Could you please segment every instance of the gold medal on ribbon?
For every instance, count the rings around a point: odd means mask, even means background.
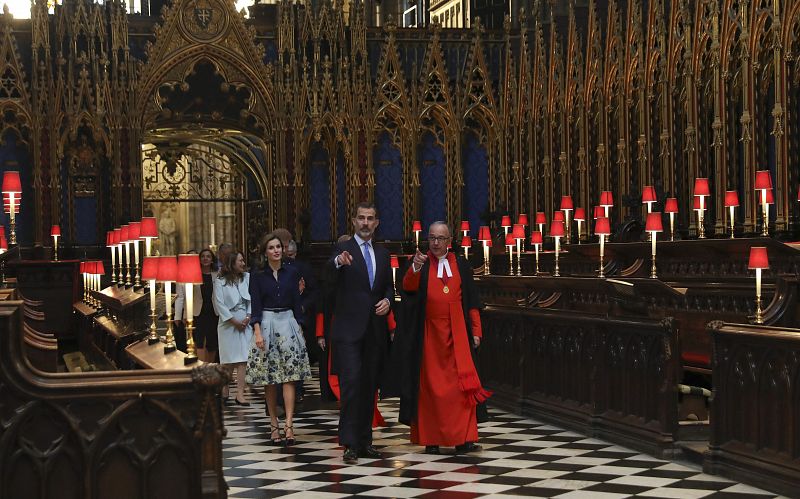
[[[448,286],[446,284],[443,288],[443,292],[446,294],[448,294],[450,291]]]

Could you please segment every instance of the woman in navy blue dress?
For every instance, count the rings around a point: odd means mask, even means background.
[[[267,408],[270,419],[270,437],[275,445],[281,442],[279,421],[277,415],[277,389],[281,386],[285,408],[285,429],[286,445],[292,445],[295,441],[293,423],[295,400],[295,382],[310,378],[311,374],[306,347],[301,325],[303,318],[298,282],[299,278],[296,270],[282,263],[283,250],[281,240],[273,233],[266,237],[264,250],[267,262],[262,272],[252,273],[250,283],[250,293],[252,301],[252,323],[254,327],[254,344],[249,356],[246,373],[246,380],[248,384],[264,386]]]

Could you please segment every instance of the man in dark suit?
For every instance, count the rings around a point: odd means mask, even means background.
[[[389,338],[385,316],[389,313],[393,290],[389,253],[384,247],[373,245],[372,239],[379,222],[377,211],[373,203],[359,203],[353,222],[355,234],[349,241],[338,243],[328,264],[335,277],[338,297],[333,313],[334,317],[330,333],[333,350],[335,371],[338,375],[341,391],[339,433],[339,443],[345,447],[344,460],[346,464],[357,464],[358,457],[381,458],[380,454],[372,444],[372,421],[374,397],[378,385],[379,371],[388,350]]]

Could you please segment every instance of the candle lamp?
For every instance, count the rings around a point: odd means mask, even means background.
[[[16,233],[16,215],[19,211],[19,205],[21,202],[21,195],[22,191],[19,171],[6,171],[3,176],[2,191],[5,199],[9,200],[7,212],[10,218],[10,244],[17,244]]]
[[[546,213],[542,212],[537,212],[536,215],[535,219],[535,223],[538,227],[540,232],[544,235],[544,227],[547,223]]]
[[[88,294],[86,274],[86,262],[82,260],[79,264],[79,272],[82,277],[83,289],[82,300],[85,304],[87,302]]]
[[[90,261],[85,261],[82,266],[82,270],[84,281],[84,297],[83,301],[88,305],[93,306],[93,299],[91,295],[92,283],[89,275],[93,273],[93,268],[94,262]]]
[[[179,254],[177,261],[177,266],[176,283],[185,285],[186,327],[187,354],[184,360],[184,365],[188,365],[198,361],[195,345],[193,339],[193,330],[194,332],[193,320],[194,316],[193,309],[194,299],[193,301],[194,285],[203,283],[202,272],[198,254]]]
[[[125,278],[125,285],[129,287],[132,283],[132,278],[130,260],[131,262],[130,230],[130,226],[127,224],[121,226],[120,239],[121,245],[124,246],[125,262],[125,267],[126,271]]]
[[[532,231],[530,243],[534,246],[535,250],[535,275],[540,275],[539,262],[539,256],[540,248],[543,243],[543,237],[541,231]]]
[[[526,228],[529,224],[528,214],[522,213],[518,215],[518,219],[517,223],[521,225]]]
[[[564,212],[565,220],[565,243],[568,244],[570,243],[570,215],[574,208],[572,197],[569,195],[565,195],[561,197],[560,210]]]
[[[134,280],[133,280],[135,287],[140,287],[141,285],[139,270],[140,255],[139,252],[139,243],[141,236],[140,230],[141,226],[140,222],[131,222],[129,225],[129,238],[134,250],[134,268],[133,272]]]
[[[674,241],[674,222],[675,216],[678,212],[678,205],[677,198],[672,197],[666,199],[665,206],[665,212],[669,214],[670,222],[670,241]]]
[[[150,334],[147,340],[150,345],[160,342],[157,332],[156,297],[156,282],[158,275],[159,257],[147,256],[143,259],[142,272],[142,279],[149,284],[150,306],[150,314],[151,322],[149,330]]]
[[[419,236],[421,232],[422,228],[422,226],[421,221],[417,220],[415,220],[412,224],[412,231],[414,232],[415,240],[415,245],[416,249],[419,249]]]
[[[59,225],[52,225],[51,230],[51,236],[54,241],[54,261],[58,261],[58,239],[61,235],[61,230]]]
[[[400,297],[396,283],[396,272],[399,267],[399,260],[397,255],[390,255],[390,265],[392,270],[392,274],[394,294],[394,300],[399,302]]]
[[[152,240],[158,237],[158,229],[156,219],[153,217],[143,217],[140,222],[140,238],[145,239],[145,256],[151,256],[152,246]]]
[[[105,275],[104,265],[102,261],[96,261],[94,268],[95,289],[98,293],[102,289],[101,282],[101,276]],[[102,304],[97,298],[96,300],[97,306],[98,308],[102,306]]]
[[[118,270],[119,274],[117,280],[117,285],[124,285],[123,255],[123,246],[121,226],[114,229],[114,243],[118,252],[117,263],[118,261]]]
[[[463,236],[468,236],[470,231],[470,225],[469,221],[463,220],[465,221],[461,221],[460,228],[461,231]]]
[[[504,230],[504,236],[507,236],[510,228],[512,224],[511,223],[511,219],[509,215],[503,215],[501,219],[501,225]]]
[[[574,220],[577,225],[577,243],[580,244],[582,237],[582,223],[586,221],[586,213],[584,208],[580,207],[575,209]]]
[[[699,226],[698,233],[699,233],[703,226],[702,221],[704,218],[703,213],[705,209],[704,205],[701,203],[702,199],[700,196],[693,196],[693,209],[696,213],[698,222],[698,228]]]
[[[642,203],[647,205],[647,212],[648,214],[652,212],[652,204],[657,202],[657,198],[656,193],[654,186],[648,185],[644,187],[642,193]]]
[[[517,266],[516,275],[520,276],[522,275],[521,268],[521,253],[523,249],[523,245],[525,237],[525,227],[521,224],[515,224],[512,233],[513,237],[516,242],[517,256]]]
[[[769,170],[761,170],[756,172],[755,183],[755,190],[760,192],[760,204],[762,205],[763,227],[761,236],[769,236],[769,231],[768,227],[769,221],[769,204],[767,200],[767,191],[772,190],[771,176]]]
[[[461,246],[464,250],[464,255],[465,259],[469,259],[469,249],[472,245],[472,241],[470,236],[466,235],[465,234],[462,238],[461,242]]]
[[[112,264],[110,276],[110,280],[112,283],[116,283],[116,253],[113,241],[114,233],[113,229],[107,232],[106,241],[106,247],[111,250],[111,260]]]
[[[613,193],[610,191],[602,191],[600,198],[600,206],[602,206],[604,210],[604,217],[609,218],[610,209],[614,204],[613,197]]]
[[[563,221],[559,220],[555,220],[555,214],[554,219],[550,226],[550,235],[554,238],[555,242],[555,264],[554,269],[553,276],[556,277],[560,276],[559,265],[560,242],[560,238],[564,236],[565,231]],[[562,212],[556,212],[557,214]]]
[[[599,236],[600,250],[600,263],[598,276],[601,278],[605,277],[604,268],[604,254],[605,238],[611,234],[610,223],[609,219],[606,217],[598,217],[595,223],[595,234]]]
[[[647,232],[651,234],[651,246],[652,264],[650,278],[657,278],[656,253],[657,233],[663,232],[663,226],[661,214],[660,212],[650,212],[647,217],[645,229]]]
[[[490,251],[489,249],[492,245],[492,241],[491,234],[490,230],[488,226],[480,226],[478,239],[483,243],[484,259],[484,274],[489,276],[490,272]]]
[[[505,236],[505,244],[507,252],[509,256],[509,270],[508,275],[514,275],[513,257],[514,253],[515,240],[512,233],[507,233]]]
[[[165,354],[170,353],[176,350],[176,345],[174,340],[173,327],[172,304],[172,282],[176,281],[177,273],[177,259],[173,256],[159,256],[157,281],[164,283],[164,290],[166,309],[166,315],[167,329],[164,350]]]
[[[698,221],[698,238],[703,239],[705,238],[704,218],[705,204],[705,198],[710,196],[709,178],[696,178],[694,186],[694,197],[699,198]]]
[[[756,305],[755,324],[763,324],[763,315],[761,299],[762,270],[769,269],[768,255],[766,247],[752,247],[750,251],[748,266],[748,268],[756,271]]]
[[[734,190],[730,191],[726,191],[725,196],[725,205],[729,210],[730,239],[734,239],[735,219],[735,208],[739,206],[738,192]]]

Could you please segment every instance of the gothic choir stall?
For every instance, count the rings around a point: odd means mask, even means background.
[[[800,102],[800,0],[170,0],[33,0],[8,2],[0,16],[0,168],[4,209],[0,219],[0,494],[2,498],[165,497],[473,497],[485,495],[559,497],[800,497]]]

